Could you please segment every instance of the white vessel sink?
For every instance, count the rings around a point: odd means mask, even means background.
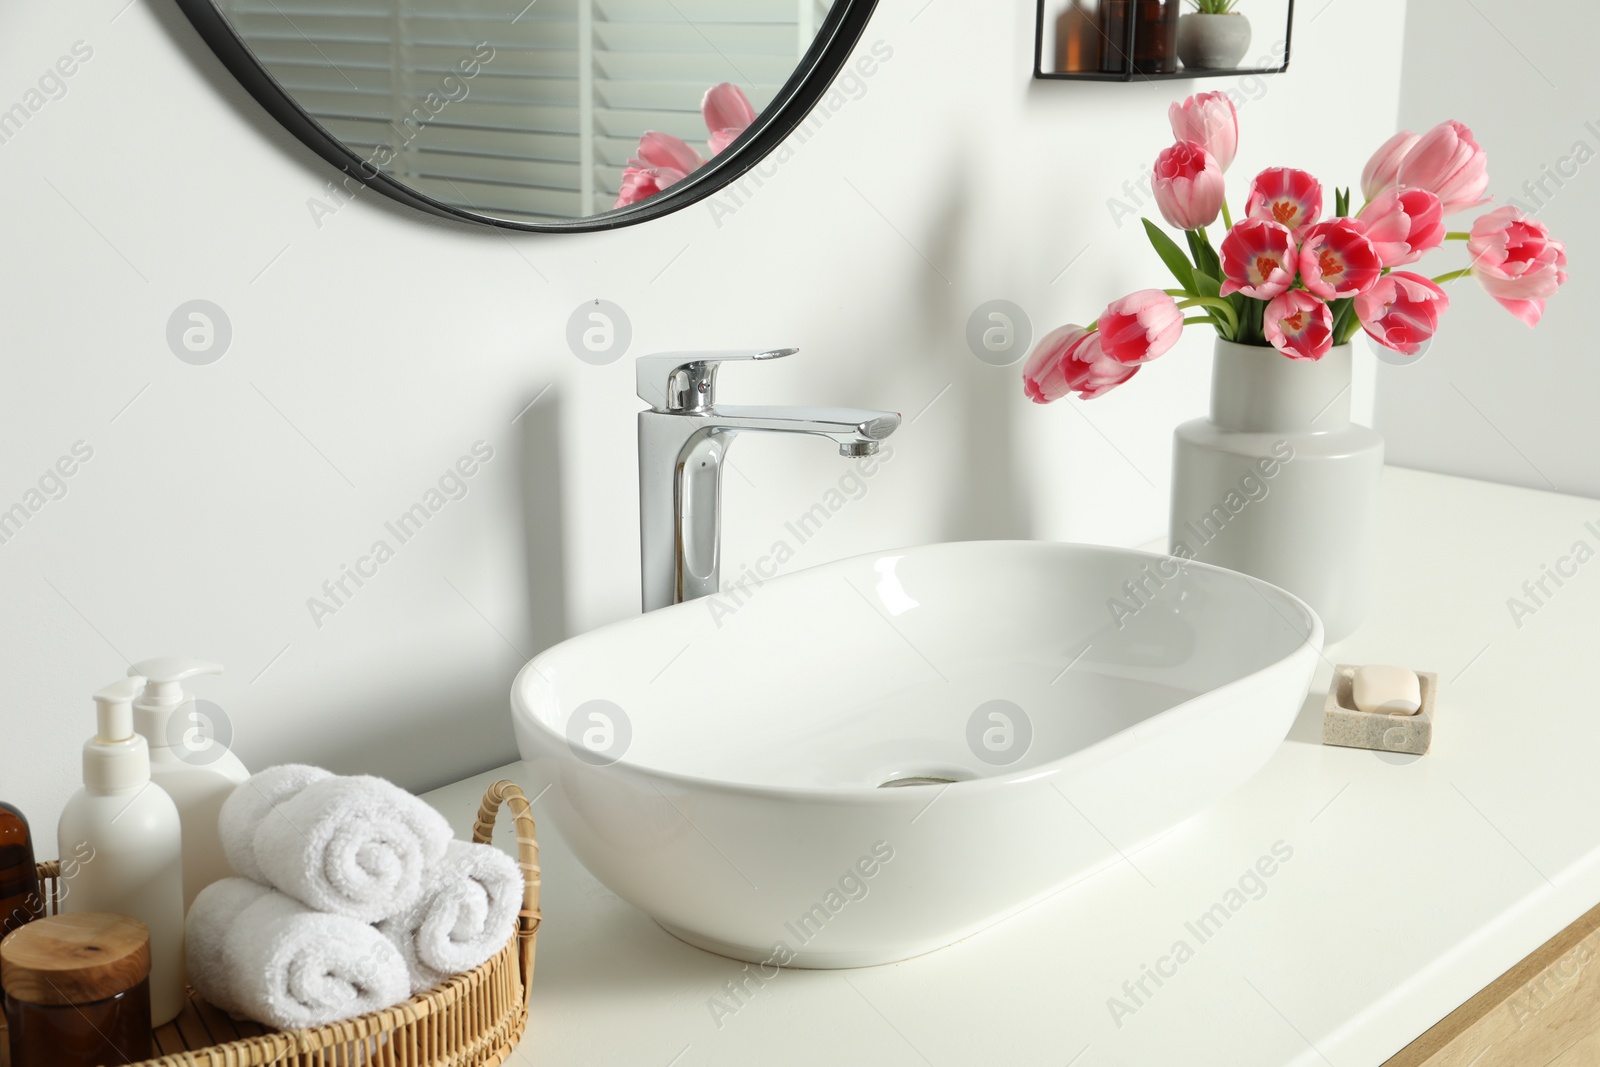
[[[903,960],[971,935],[1171,827],[1244,782],[1269,759],[1302,707],[1322,642],[1322,623],[1304,603],[1276,587],[1219,568],[1129,550],[1056,543],[971,541],[862,556],[775,579],[746,593],[671,606],[566,641],[530,661],[514,683],[512,706],[520,751],[549,790],[553,818],[578,857],[602,882],[686,942],[741,960],[807,967],[852,967]]]

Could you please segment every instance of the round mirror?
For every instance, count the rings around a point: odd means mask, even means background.
[[[208,44],[272,116],[341,171],[350,194],[364,184],[429,213],[522,230],[575,231],[613,228],[651,218],[701,200],[741,176],[781,143],[824,94],[859,38],[877,0],[177,0]]]

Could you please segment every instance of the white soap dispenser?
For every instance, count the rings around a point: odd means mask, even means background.
[[[222,673],[222,666],[182,657],[164,657],[133,664],[128,673],[147,679],[143,695],[133,704],[134,726],[149,744],[152,780],[172,797],[179,811],[183,840],[184,910],[204,887],[234,874],[226,859],[218,828],[221,805],[237,786],[249,777],[249,772],[228,747],[229,736],[217,736],[218,723],[209,721],[181,682],[197,675]]]
[[[95,694],[99,732],[85,744],[82,757],[84,786],[70,798],[58,824],[58,843],[62,866],[60,910],[67,913],[110,912],[137,918],[148,926],[150,935],[150,990],[152,1026],[162,1026],[180,1014],[185,998],[181,827],[177,808],[166,792],[152,783],[148,744],[133,728],[132,703],[146,681],[138,676],[120,680]]]

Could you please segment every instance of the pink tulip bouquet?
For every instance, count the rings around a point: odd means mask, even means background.
[[[686,177],[707,162],[688,144],[677,136],[648,130],[641,138],[636,156],[624,171],[615,208],[621,208],[653,196]],[[718,154],[741,135],[755,120],[756,114],[744,92],[731,83],[721,83],[707,90],[701,104],[702,115],[708,130],[708,147],[711,157]]]
[[[1023,366],[1025,395],[1040,404],[1074,393],[1090,400],[1131,379],[1141,366],[1169,351],[1188,324],[1210,325],[1222,339],[1246,345],[1271,346],[1290,359],[1315,361],[1362,330],[1379,344],[1415,356],[1432,336],[1450,300],[1440,285],[1471,274],[1503,306],[1531,327],[1539,323],[1547,300],[1566,281],[1564,247],[1542,223],[1510,205],[1482,213],[1466,231],[1448,229],[1445,219],[1488,204],[1486,156],[1464,124],[1447,120],[1421,136],[1403,131],[1385,143],[1367,163],[1360,182],[1365,205],[1352,214],[1349,189],[1334,190],[1332,217],[1324,219],[1324,188],[1311,174],[1291,168],[1271,167],[1252,178],[1238,223],[1229,213],[1224,176],[1236,156],[1238,117],[1226,93],[1212,92],[1190,97],[1168,111],[1176,142],[1157,156],[1152,181],[1153,196],[1165,221],[1186,235],[1187,253],[1161,229],[1144,219],[1149,240],[1178,283],[1177,289],[1145,289],[1115,301],[1089,326],[1066,325],[1044,336]],[[1432,278],[1404,269],[1447,241],[1466,241],[1470,265]],[[1214,248],[1207,229],[1220,219],[1225,233]]]

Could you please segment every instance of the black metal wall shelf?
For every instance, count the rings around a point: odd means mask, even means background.
[[[1289,65],[1295,0],[1279,0],[1285,19],[1282,36],[1264,50],[1266,54],[1256,56],[1257,62],[1249,66],[1214,68],[1188,68],[1179,63],[1175,71],[1140,71],[1134,61],[1138,20],[1132,16],[1133,10],[1154,0],[1124,0],[1130,15],[1121,20],[1125,26],[1121,40],[1113,44],[1102,32],[1102,48],[1109,44],[1120,59],[1116,69],[1057,70],[1048,46],[1055,34],[1049,17],[1066,9],[1063,0],[1037,0],[1035,60],[1033,78],[1041,80],[1118,82],[1143,81],[1176,81],[1205,78],[1232,77],[1281,73],[1287,70]],[[1276,59],[1276,65],[1261,65],[1262,60]]]

